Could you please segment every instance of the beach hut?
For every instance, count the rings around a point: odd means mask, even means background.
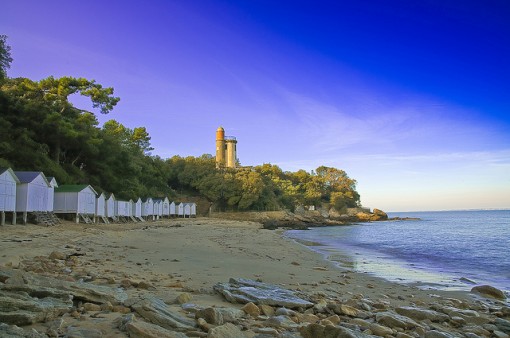
[[[186,204],[182,203],[182,202],[177,205],[177,216],[180,217],[185,217],[184,209],[184,205]]]
[[[134,214],[133,216],[139,221],[145,221],[142,217],[142,202],[141,198],[138,198],[134,204],[133,212]]]
[[[117,220],[116,209],[116,199],[113,193],[108,197],[105,202],[105,215],[106,217],[115,221]]]
[[[196,217],[196,203],[192,202],[193,203],[189,203],[190,207],[190,211],[189,216],[192,217]]]
[[[12,213],[12,224],[16,224],[16,187],[20,182],[14,172],[11,168],[0,168],[0,225],[4,225],[5,221],[6,213]]]
[[[80,217],[87,223],[93,223],[94,221],[90,219],[91,215],[94,218],[96,211],[96,200],[97,192],[89,185],[62,185],[56,188],[55,187],[54,206],[54,212],[58,214],[72,214],[76,215],[76,223],[79,223]]]
[[[117,215],[121,220],[126,221],[130,218],[131,212],[131,202],[127,201],[117,200],[116,202],[117,208],[116,206],[117,214]]]
[[[169,205],[169,215],[173,217],[177,215],[176,206],[175,202],[172,201]]]
[[[35,171],[14,171],[20,182],[16,188],[16,212],[23,212],[23,223],[27,224],[28,213],[34,214],[37,220],[41,213],[46,213],[48,210],[48,201],[50,194],[50,189],[53,189],[47,179],[44,173]]]
[[[168,218],[170,214],[170,203],[168,197],[165,197],[162,202],[162,216],[164,217],[166,216]]]
[[[96,210],[95,214],[96,216],[96,220],[98,223],[100,219],[101,220],[105,223],[109,223],[109,222],[106,216],[106,199],[104,193],[101,193],[96,199]]]
[[[150,219],[154,220],[154,206],[153,199],[149,197],[143,200],[142,201],[142,217],[144,217],[147,219],[152,218]]]
[[[48,198],[48,204],[47,211],[53,213],[54,203],[54,189],[59,186],[55,178],[56,177],[47,177],[47,179],[49,183],[50,186]]]
[[[155,218],[155,219],[159,219],[159,217],[161,206],[161,199],[153,199],[153,214]]]

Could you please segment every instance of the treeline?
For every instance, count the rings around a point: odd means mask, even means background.
[[[210,155],[183,158],[178,156],[166,159],[151,155],[150,137],[145,127],[128,128],[113,119],[100,126],[94,113],[75,107],[69,100],[71,96],[77,94],[90,98],[94,108],[107,115],[119,101],[112,88],[104,87],[93,80],[70,77],[57,78],[51,77],[38,81],[22,78],[8,78],[6,72],[11,60],[5,36],[0,36],[0,167],[11,167],[17,170],[43,171],[47,176],[54,176],[60,184],[88,183],[101,191],[113,192],[120,198],[126,199],[138,196],[202,196],[215,205],[217,209],[242,210],[272,210],[282,208],[293,209],[297,205],[317,205],[329,203],[338,210],[359,205],[359,195],[356,190],[356,182],[348,177],[344,171],[323,166],[310,173],[303,170],[295,172],[284,172],[277,166],[268,164],[235,170],[223,169],[217,171],[214,158]]]

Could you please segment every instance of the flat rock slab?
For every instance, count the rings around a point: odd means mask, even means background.
[[[169,330],[187,330],[194,329],[196,326],[195,322],[184,317],[170,309],[163,300],[152,296],[143,296],[145,297],[129,299],[123,304],[130,307],[143,318],[152,323]]]
[[[280,306],[290,308],[307,308],[313,306],[313,303],[298,297],[293,291],[274,285],[241,278],[231,278],[228,283],[219,283],[214,286],[214,290],[221,294],[229,301],[233,303],[247,303],[251,302],[260,305]]]

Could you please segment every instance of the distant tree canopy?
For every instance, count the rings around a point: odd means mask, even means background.
[[[9,67],[10,69],[10,64],[13,60],[10,54],[10,51],[11,47],[7,44],[6,39],[7,41],[7,36],[5,35],[0,35],[0,80],[8,76],[6,71]]]
[[[113,88],[104,88],[93,80],[69,77],[55,78],[51,76],[40,81],[35,81],[25,78],[5,78],[5,70],[12,60],[4,36],[0,36],[0,139],[0,167],[11,167],[17,170],[43,171],[47,176],[54,176],[60,184],[70,184],[85,183],[93,185],[99,191],[111,192],[124,199],[149,196],[157,197],[182,195],[203,197],[220,209],[237,210],[273,210],[282,208],[293,209],[298,205],[319,205],[328,204],[339,210],[358,205],[360,197],[356,190],[356,181],[350,179],[343,170],[322,166],[310,173],[303,170],[295,172],[284,172],[277,165],[265,164],[248,168],[216,170],[214,158],[210,155],[183,158],[179,156],[166,159],[151,155],[150,137],[145,127],[130,129],[115,120],[109,120],[101,128],[94,113],[75,107],[69,100],[70,95],[79,94],[90,98],[94,107],[104,114],[110,113],[120,99],[113,96]]]

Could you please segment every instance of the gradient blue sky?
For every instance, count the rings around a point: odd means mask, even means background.
[[[276,164],[285,170],[311,170],[321,165],[340,167],[357,181],[363,205],[393,211],[480,208],[510,208],[510,2],[506,0],[338,1],[162,1],[75,1],[3,0],[0,13],[0,34],[7,34],[14,61],[7,75],[41,79],[50,75],[85,77],[114,88],[121,101],[111,114],[99,117],[100,122],[115,119],[129,127],[146,126],[152,138],[153,153],[165,158],[175,155],[188,156],[215,152],[215,130],[220,125],[238,139],[238,157],[243,165]],[[91,105],[75,100],[81,108],[89,109]]]

